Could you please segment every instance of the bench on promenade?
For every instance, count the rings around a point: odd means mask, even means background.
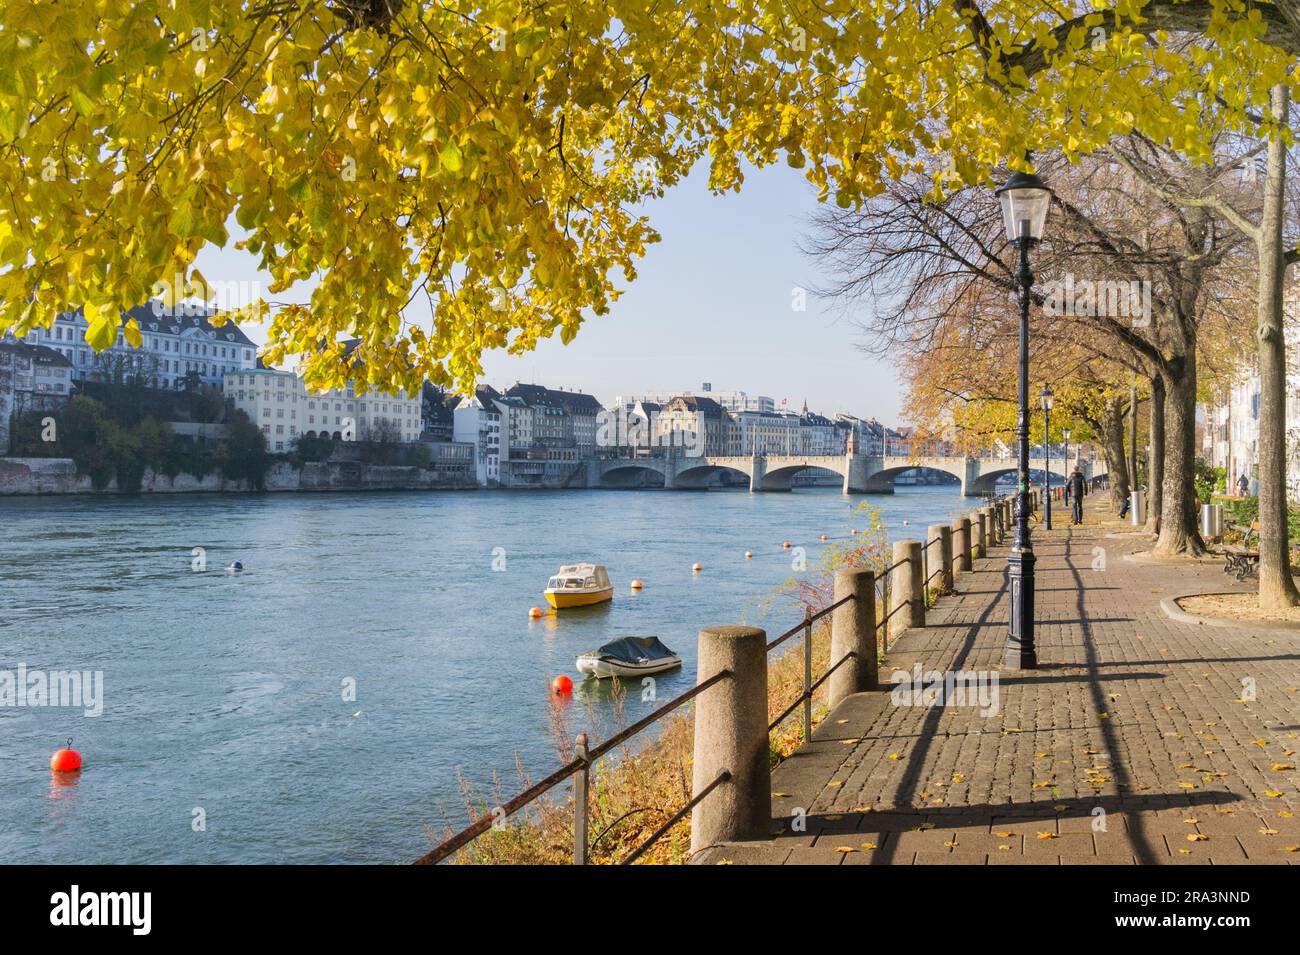
[[[1226,558],[1224,572],[1235,576],[1237,580],[1243,581],[1248,577],[1258,576],[1259,558],[1258,542],[1259,538],[1259,520],[1253,520],[1244,534],[1242,544],[1237,546],[1229,546],[1225,548]],[[1239,525],[1229,524],[1233,529],[1240,529]]]

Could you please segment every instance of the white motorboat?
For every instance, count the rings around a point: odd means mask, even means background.
[[[654,674],[681,666],[681,657],[665,646],[655,637],[625,637],[606,644],[595,650],[585,652],[577,657],[576,664],[579,671],[601,678],[616,677],[633,677]]]

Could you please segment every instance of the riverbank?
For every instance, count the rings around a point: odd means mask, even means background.
[[[79,473],[72,458],[0,458],[0,496],[78,495],[113,496],[129,493],[158,494],[195,493],[249,493],[248,482],[242,479],[230,480],[215,470],[200,478],[186,472],[170,477],[145,468],[138,490],[122,491],[113,477],[103,489],[95,489],[91,475]],[[421,490],[470,490],[477,486],[470,478],[412,466],[396,466],[333,461],[304,463],[299,469],[286,462],[275,463],[268,469],[263,490],[270,492],[314,491]]]

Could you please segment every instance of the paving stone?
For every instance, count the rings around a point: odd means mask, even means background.
[[[892,637],[881,679],[896,670],[975,671],[998,675],[997,709],[975,705],[899,706],[885,690],[858,694],[843,703],[810,745],[774,771],[775,811],[783,815],[800,805],[810,813],[808,833],[782,833],[763,843],[718,847],[708,855],[797,864],[1153,864],[1297,863],[1285,846],[1300,845],[1300,771],[1272,770],[1277,763],[1296,764],[1300,750],[1300,657],[1291,634],[1185,624],[1165,617],[1158,602],[1169,594],[1249,589],[1222,574],[1218,564],[1155,564],[1124,558],[1150,543],[1101,514],[1093,497],[1084,527],[1035,528],[1038,671],[1002,671],[1007,614],[1006,547],[996,548],[928,612],[927,626]],[[836,854],[832,846],[875,842],[878,849]],[[1096,808],[1104,809],[1105,833],[1093,829]],[[1245,679],[1253,681],[1255,698],[1241,703]],[[1105,569],[1093,570],[1096,547],[1105,551]]]

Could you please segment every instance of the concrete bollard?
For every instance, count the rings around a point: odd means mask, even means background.
[[[954,573],[967,572],[971,571],[971,523],[969,517],[962,517],[953,521],[952,529]]]
[[[843,569],[835,574],[833,602],[838,602],[848,596],[857,598],[833,610],[831,617],[831,642],[830,665],[833,666],[847,655],[852,656],[830,675],[828,682],[828,701],[831,709],[848,696],[877,687],[878,678],[874,574],[871,570]]]
[[[987,556],[987,549],[995,546],[998,542],[997,538],[996,523],[993,507],[989,506],[980,509],[981,516],[983,524],[982,533],[982,537],[985,547],[984,555]]]
[[[925,612],[921,542],[903,540],[893,543],[891,563],[897,564],[890,576],[890,605],[889,632],[891,639],[912,627],[925,626]]]
[[[693,793],[699,793],[725,771],[730,773],[730,779],[717,787],[692,810],[692,853],[721,842],[770,836],[771,798],[768,723],[768,692],[766,635],[763,629],[743,626],[719,626],[702,629],[698,636],[697,685],[725,670],[731,673],[695,698]]]
[[[998,501],[995,510],[996,536],[996,543],[1001,544],[1006,540],[1005,501]]]
[[[944,525],[932,525],[927,528],[926,563],[926,589],[937,587],[944,592],[952,591],[952,545],[951,528]]]
[[[973,558],[983,558],[987,556],[987,548],[985,516],[977,510],[970,513],[972,554]]]

